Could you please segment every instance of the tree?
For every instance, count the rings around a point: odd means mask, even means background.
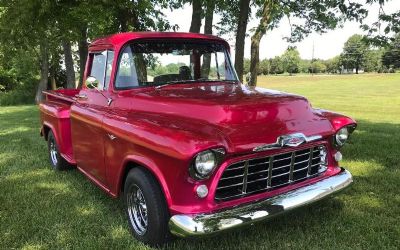
[[[369,51],[368,49],[365,55],[365,58],[363,66],[365,72],[377,72],[382,69],[382,57],[384,52],[383,49],[370,49]]]
[[[275,56],[270,62],[270,70],[271,74],[280,74],[284,73],[284,69],[283,62],[282,58],[279,56]]]
[[[299,73],[300,61],[301,60],[300,55],[297,49],[291,47],[287,49],[282,56],[284,70],[287,72],[291,75],[294,73]]]
[[[208,0],[206,3],[205,17],[204,34],[212,34],[213,23],[213,19],[215,7],[215,1],[213,0]],[[205,54],[203,57],[202,75],[204,76],[208,76],[210,72],[211,58],[211,54]]]
[[[278,26],[279,22],[283,17],[287,17],[290,21],[291,25],[291,35],[286,39],[290,42],[300,41],[313,31],[322,33],[330,29],[334,29],[345,20],[361,20],[367,15],[367,11],[363,9],[361,4],[354,0],[345,1],[341,0],[323,0],[319,1],[295,0],[287,0],[283,1],[273,0],[264,0],[262,9],[257,13],[260,18],[259,24],[256,28],[251,40],[251,67],[250,71],[252,75],[249,85],[256,85],[257,81],[257,75],[259,64],[259,45],[261,40],[268,30],[274,29]]]
[[[235,47],[235,64],[234,66],[238,75],[240,81],[243,81],[244,65],[244,54],[245,40],[248,21],[249,17],[250,9],[250,0],[240,0],[239,3],[239,12],[238,16],[236,32]]]
[[[250,72],[251,76],[250,77],[250,81],[247,83],[252,86],[255,86],[257,82],[257,76],[259,65],[259,45],[262,38],[266,32],[269,23],[271,22],[273,9],[280,4],[274,0],[265,0],[263,7],[261,18],[260,22],[251,38],[251,51]]]
[[[299,71],[302,73],[309,73],[310,63],[311,65],[311,60],[303,59],[301,59],[299,65]]]
[[[252,6],[257,6],[262,5],[261,0],[231,0],[233,1],[220,0],[217,5],[218,7],[218,12],[221,17],[217,25],[219,35],[223,35],[230,34],[235,37],[235,56],[234,65],[238,76],[240,81],[243,81],[243,74],[249,73],[244,70],[245,64],[244,57],[245,39],[247,35],[247,30],[248,22],[251,16]]]
[[[192,14],[191,25],[189,31],[190,32],[196,33],[200,33],[202,16],[203,9],[202,8],[202,0],[192,0]]]
[[[55,5],[53,1],[48,0],[44,1],[34,0],[20,0],[19,2],[9,1],[1,1],[0,4],[4,8],[0,18],[1,36],[0,44],[7,49],[7,53],[12,54],[22,50],[27,50],[37,57],[40,65],[40,78],[35,98],[37,102],[42,101],[42,91],[47,89],[48,84],[49,62],[51,55],[59,40],[55,34],[55,28],[51,24],[55,22],[55,17],[54,13]],[[9,49],[8,44],[13,44],[14,49]]]
[[[248,74],[250,70],[250,59],[246,58],[243,60],[243,72],[244,74]]]
[[[335,74],[339,72],[340,72],[341,69],[340,56],[336,56],[336,57],[329,59],[325,61],[326,69],[327,73]]]
[[[345,42],[342,54],[341,55],[341,60],[346,69],[355,69],[357,74],[359,73],[359,69],[363,66],[365,59],[365,55],[368,49],[368,47],[363,38],[361,35],[356,34],[352,36]]]
[[[260,75],[261,74],[266,75],[270,74],[270,60],[266,59],[265,59],[261,61],[260,64],[259,70],[258,74]]]
[[[175,29],[165,19],[162,9],[168,7],[169,2],[165,0],[152,0],[132,1],[128,0],[102,1],[89,0],[85,1],[71,1],[31,0],[8,1],[0,0],[0,49],[5,49],[9,56],[16,55],[23,51],[29,51],[29,55],[36,57],[40,65],[40,78],[36,95],[36,101],[40,101],[42,97],[42,91],[48,88],[48,78],[56,79],[63,57],[67,73],[67,87],[75,87],[75,78],[73,54],[73,48],[78,44],[80,76],[81,80],[86,61],[88,40],[112,33],[128,31],[159,30]]]
[[[327,68],[323,61],[319,59],[315,59],[310,63],[309,73],[325,73],[327,69]]]
[[[382,60],[383,65],[387,67],[388,68],[400,68],[400,35],[399,33],[389,45],[385,52],[383,53]]]

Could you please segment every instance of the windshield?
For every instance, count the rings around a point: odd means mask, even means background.
[[[118,63],[118,67],[115,85],[116,89],[126,89],[144,86],[155,86],[176,83],[187,83],[201,81],[237,81],[237,77],[230,61],[229,54],[223,44],[208,42],[176,41],[145,41],[134,43],[125,47],[122,52]]]

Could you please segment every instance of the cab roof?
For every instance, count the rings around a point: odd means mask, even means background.
[[[208,35],[197,33],[173,32],[128,32],[124,33],[118,33],[94,40],[89,46],[90,51],[119,48],[128,42],[135,40],[144,39],[197,39],[204,40],[221,42],[225,44],[225,46],[229,47],[228,43],[224,40],[218,37],[212,35]]]

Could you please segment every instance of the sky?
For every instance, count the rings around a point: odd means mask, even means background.
[[[343,27],[338,29],[329,31],[323,34],[312,33],[305,39],[301,42],[295,44],[300,53],[300,56],[305,59],[311,59],[313,52],[313,43],[314,45],[314,58],[328,59],[340,54],[344,44],[351,35],[356,34],[365,34],[360,28],[359,23],[353,22],[346,22]],[[277,29],[268,32],[261,41],[260,48],[260,59],[271,58],[280,55],[286,50],[289,45],[283,38],[290,34],[290,27],[287,19],[283,19]],[[190,26],[191,20],[192,10],[190,5],[186,5],[181,9],[170,11],[165,11],[164,13],[171,24],[177,24],[179,27],[178,31],[188,31]],[[377,21],[379,6],[378,4],[368,5],[369,14],[363,23],[370,24]],[[387,2],[384,7],[385,13],[388,14],[400,10],[400,0],[392,0],[391,2]],[[245,40],[245,57],[250,59],[250,32],[248,32],[249,37]],[[232,48],[232,54],[234,54],[234,36],[222,36],[228,41]],[[248,26],[248,31],[257,25],[258,21],[255,17],[251,19]],[[218,21],[219,16],[215,14],[214,20]]]

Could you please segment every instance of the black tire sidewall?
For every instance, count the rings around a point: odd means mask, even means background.
[[[125,182],[124,191],[124,196],[125,210],[130,228],[135,238],[144,243],[155,247],[161,246],[169,240],[170,236],[168,225],[169,215],[164,196],[155,178],[148,172],[139,168],[133,168],[128,174]],[[134,229],[129,218],[128,207],[128,199],[130,192],[134,185],[138,186],[142,192],[146,202],[148,217],[148,226],[146,231],[143,235],[139,235]]]

